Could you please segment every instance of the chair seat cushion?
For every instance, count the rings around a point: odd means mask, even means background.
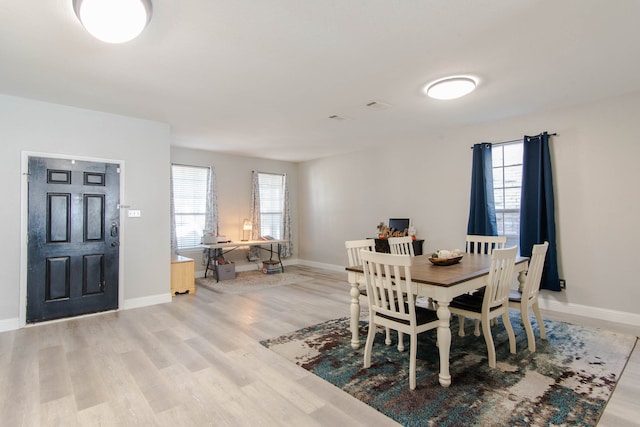
[[[478,289],[477,289],[474,291],[470,292],[470,295],[472,295],[476,297],[480,297],[480,298],[484,297],[485,289],[487,288],[483,287]]]
[[[463,294],[453,299],[450,304],[450,307],[474,312],[478,313],[482,312],[483,297],[475,295]]]
[[[509,301],[514,302],[521,302],[522,300],[522,294],[520,291],[516,290],[511,290],[510,293],[509,297]]]
[[[429,323],[438,320],[438,317],[436,311],[417,306],[416,307],[416,319],[417,325],[421,325]],[[381,313],[377,313],[376,316],[397,321],[404,324],[409,325],[409,321],[401,320]]]

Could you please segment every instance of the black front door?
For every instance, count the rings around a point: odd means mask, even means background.
[[[118,308],[119,239],[119,168],[117,164],[34,157],[29,157],[28,209],[28,257],[26,321],[30,323],[114,309]]]

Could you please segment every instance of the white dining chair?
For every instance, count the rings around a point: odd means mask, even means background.
[[[415,256],[413,244],[413,238],[410,236],[404,236],[400,237],[388,237],[388,242],[391,254]],[[404,351],[403,343],[403,339],[402,332],[398,332],[398,351]],[[433,307],[433,302],[431,298],[429,298],[426,308]]]
[[[494,249],[502,249],[506,246],[507,240],[507,236],[466,235],[466,253],[485,254],[491,254]]]
[[[501,316],[509,338],[510,352],[515,355],[516,349],[515,335],[509,317],[509,300],[510,288],[513,278],[514,266],[518,248],[516,246],[506,249],[495,249],[492,254],[492,260],[484,291],[483,296],[464,294],[453,299],[450,304],[450,311],[459,316],[460,325],[459,330],[459,336],[464,336],[464,322],[467,317],[480,320],[488,352],[489,366],[494,369],[496,365],[496,357],[495,348],[491,332],[490,320]]]
[[[415,255],[413,243],[414,241],[411,236],[404,236],[402,237],[391,237],[387,239],[389,244],[390,252],[393,254],[402,254],[409,255],[413,258]],[[425,307],[423,308],[435,309],[437,308],[432,298],[427,298],[423,304]]]
[[[545,259],[549,244],[546,240],[543,244],[534,245],[532,251],[532,255],[530,259],[525,281],[522,291],[516,290],[511,290],[509,297],[509,306],[520,310],[522,322],[527,335],[529,351],[534,352],[536,347],[535,339],[530,319],[529,308],[531,307],[537,319],[541,339],[546,339],[546,333],[538,302],[539,288]]]
[[[466,235],[466,253],[485,254],[491,254],[494,249],[502,249],[506,246],[507,240],[507,236],[504,235],[500,236],[478,235]],[[474,335],[479,337],[480,333],[480,324],[479,320],[475,320]]]
[[[375,252],[375,239],[363,239],[361,240],[355,240],[345,241],[345,245],[348,258],[348,267],[361,266],[362,262],[360,256],[360,251],[364,249]],[[392,343],[390,330],[386,327],[385,331],[386,335],[385,341],[386,345],[391,345]],[[366,297],[366,289],[360,289],[360,294]],[[398,349],[403,352],[404,348],[400,345]]]
[[[396,254],[415,256],[414,251],[413,242],[413,238],[410,236],[405,236],[401,237],[389,237],[388,241],[391,254]]]
[[[412,259],[409,255],[402,255],[379,253],[362,250],[361,255],[369,305],[369,327],[364,352],[364,368],[370,368],[373,345],[376,333],[376,325],[395,330],[410,335],[409,387],[412,391],[416,386],[416,369],[417,337],[420,333],[437,328],[439,322],[436,312],[416,306],[412,287],[410,270]]]
[[[348,267],[361,266],[362,264],[360,257],[360,250],[365,249],[371,251],[375,251],[375,239],[364,239],[362,240],[355,240],[345,241],[345,247],[347,252],[348,260]]]

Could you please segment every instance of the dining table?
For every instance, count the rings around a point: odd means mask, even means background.
[[[415,295],[431,298],[435,304],[439,321],[437,329],[437,339],[439,351],[440,365],[439,381],[442,386],[447,387],[451,384],[451,378],[449,370],[449,360],[451,341],[450,319],[451,315],[449,305],[454,297],[482,288],[488,276],[492,258],[490,254],[475,254],[465,253],[460,261],[451,265],[435,265],[429,259],[430,255],[414,256],[410,270],[413,291]],[[365,283],[362,265],[346,267],[350,289],[351,302],[350,311],[351,346],[355,349],[360,347],[359,327],[360,315],[360,289]],[[525,278],[525,273],[528,267],[528,258],[517,256],[515,261],[514,274],[514,284],[518,283],[521,288]]]

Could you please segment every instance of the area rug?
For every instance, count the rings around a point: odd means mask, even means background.
[[[496,370],[489,368],[484,338],[473,336],[473,321],[467,320],[467,337],[457,337],[457,318],[451,319],[452,339],[450,362],[451,387],[441,387],[438,381],[439,361],[435,330],[421,334],[417,354],[417,389],[409,390],[408,370],[409,360],[407,339],[404,353],[397,352],[397,347],[384,345],[384,332],[378,332],[372,354],[372,367],[363,369],[363,349],[353,350],[350,345],[349,318],[343,318],[308,327],[287,335],[260,342],[265,346],[364,402],[405,426],[592,426],[596,425],[634,347],[637,338],[559,322],[545,321],[548,340],[537,339],[535,354],[528,351],[525,331],[521,326],[518,313],[512,311],[511,320],[517,339],[517,355],[510,354],[507,335],[501,322],[492,327],[498,362]],[[360,333],[363,347],[367,331],[367,322],[361,321]],[[538,327],[534,320],[534,331],[539,338]]]
[[[262,290],[295,283],[308,281],[312,278],[300,274],[289,272],[274,274],[265,274],[258,270],[254,271],[238,272],[235,279],[216,282],[215,276],[210,276],[206,278],[200,278],[196,279],[196,285],[217,292],[229,294],[240,294]]]

